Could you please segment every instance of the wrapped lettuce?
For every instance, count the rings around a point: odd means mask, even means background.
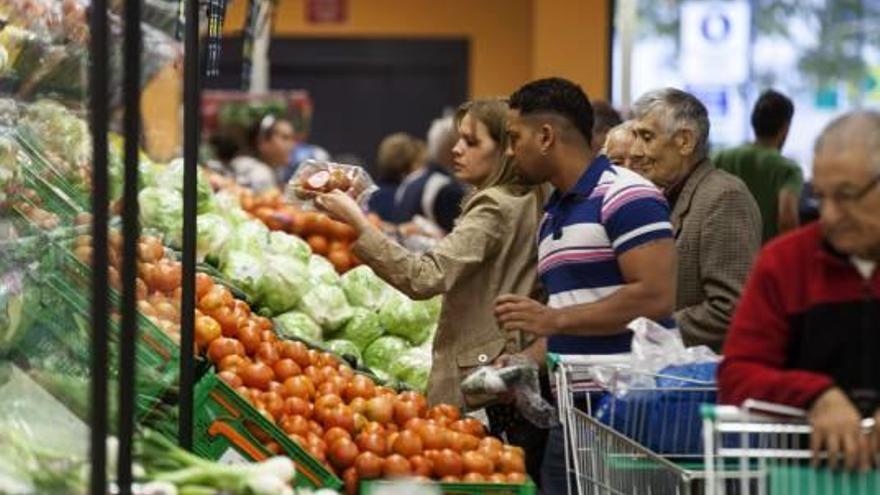
[[[386,298],[391,294],[393,289],[384,281],[377,276],[370,267],[366,265],[362,265],[351,270],[340,277],[340,284],[348,299],[352,305],[365,308],[376,311],[380,309]]]
[[[425,342],[428,338],[436,320],[432,315],[429,303],[413,301],[401,293],[395,292],[384,301],[379,313],[380,323],[386,330],[390,334],[404,338],[414,345],[419,345]]]
[[[317,323],[304,313],[297,311],[291,311],[275,317],[273,320],[276,332],[283,338],[290,339],[298,339],[313,343],[318,343],[322,342],[322,329]]]
[[[339,283],[340,277],[331,263],[325,258],[321,256],[312,254],[309,260],[309,274],[315,284],[330,285],[336,285]]]
[[[365,364],[372,369],[387,370],[394,361],[400,357],[403,352],[407,350],[409,346],[406,341],[396,336],[387,335],[377,339],[363,352],[363,356]]]
[[[184,162],[181,157],[170,162],[157,179],[159,184],[166,188],[174,189],[180,194],[183,189]],[[214,210],[214,196],[213,191],[200,168],[197,173],[197,212],[202,213]]]
[[[340,329],[353,317],[352,309],[346,300],[344,292],[337,286],[329,285],[319,285],[312,288],[299,302],[299,309],[314,320],[330,335]]]
[[[428,379],[430,372],[432,359],[430,351],[426,351],[420,348],[412,348],[403,352],[400,356],[393,360],[389,366],[388,371],[393,377],[400,381],[417,390],[422,391],[426,390]]]
[[[215,196],[214,202],[216,211],[233,227],[237,227],[244,223],[252,221],[252,219],[241,207],[238,199],[234,193],[230,191],[220,191]]]
[[[348,358],[353,358],[357,364],[362,361],[362,357],[360,349],[351,341],[343,339],[334,339],[325,342],[325,344],[328,350],[336,354],[336,355]]]
[[[265,262],[262,275],[258,282],[258,300],[260,305],[268,310],[273,314],[279,314],[294,309],[305,294],[312,288],[307,275],[307,269],[304,263],[293,257],[273,255],[269,255],[264,258]]]
[[[372,342],[383,335],[384,331],[380,325],[378,316],[375,312],[362,308],[353,308],[351,318],[336,337],[350,341],[356,345],[360,351],[364,351]]]
[[[254,254],[261,254],[266,250],[269,240],[269,229],[261,222],[254,220],[249,220],[238,225],[236,228],[227,245],[227,251],[241,251]]]
[[[306,263],[310,261],[311,249],[307,243],[298,237],[279,231],[274,231],[269,234],[269,240],[267,249],[269,253],[281,256],[289,257]]]
[[[263,259],[257,254],[241,251],[228,251],[220,267],[222,275],[252,298],[256,299],[259,292],[259,282],[263,278],[265,265]]]
[[[223,251],[228,240],[232,234],[232,229],[226,221],[219,215],[211,213],[202,214],[197,217],[197,258],[199,261],[203,260],[207,257],[215,258],[219,258]]]
[[[156,229],[162,233],[167,245],[178,248],[182,245],[183,219],[183,204],[182,195],[178,191],[152,187],[146,187],[138,194],[141,222],[144,227]]]

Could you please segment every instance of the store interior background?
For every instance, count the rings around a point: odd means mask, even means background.
[[[696,93],[707,105],[713,125],[711,140],[715,149],[752,139],[749,118],[751,107],[762,90],[771,86],[793,97],[797,109],[784,153],[797,161],[809,179],[812,144],[822,127],[837,114],[857,107],[880,107],[880,39],[874,26],[880,22],[880,3],[864,0],[520,0],[344,0],[344,19],[339,22],[311,22],[308,15],[309,0],[279,0],[275,12],[269,63],[269,89],[307,89],[314,103],[311,141],[337,154],[356,154],[370,167],[379,139],[397,130],[423,136],[433,118],[470,97],[508,94],[527,80],[556,74],[580,83],[592,98],[610,101],[625,110],[637,96],[655,87],[676,86]],[[739,51],[718,57],[718,69],[700,71],[705,75],[719,75],[718,81],[690,81],[682,61],[695,58],[684,39],[697,28],[681,21],[684,9],[698,3],[724,13],[737,4],[749,11],[748,39]],[[146,141],[153,157],[173,157],[180,150],[179,76],[168,71],[145,90]],[[232,2],[225,26],[221,77],[204,80],[206,88],[240,89],[240,44],[246,2]],[[722,75],[739,60],[748,72],[727,81]]]
[[[557,75],[569,78],[581,84],[591,97],[610,98],[610,28],[611,2],[600,0],[347,0],[345,22],[315,24],[307,21],[306,0],[279,0],[275,13],[270,61],[269,89],[310,89],[314,106],[312,141],[335,153],[354,152],[371,163],[379,139],[392,132],[403,131],[424,136],[432,118],[474,96],[508,95],[523,83],[534,78]],[[395,71],[419,72],[419,66],[413,59],[421,56],[429,67],[436,53],[413,54],[399,46],[421,42],[458,42],[466,47],[461,54],[465,85],[459,96],[442,87],[447,96],[445,101],[438,101],[437,95],[412,94],[407,99],[389,98],[383,93],[369,97],[351,87],[347,92],[322,92],[315,65],[287,69],[275,63],[275,59],[298,59],[288,47],[292,43],[331,46],[346,42],[376,42],[397,40],[398,50],[394,50],[395,43],[377,43],[389,52],[369,52],[381,64],[362,67],[365,71],[381,72],[377,79],[393,78]],[[180,96],[175,76],[170,74],[156,80],[145,93],[146,140],[154,156],[172,156],[181,144],[174,138],[181,123],[174,100]],[[240,76],[238,50],[224,52],[221,77],[204,81],[207,88],[234,87]],[[223,45],[235,47],[244,22],[246,2],[231,3],[223,33],[234,42]],[[364,75],[357,67],[348,66],[345,76],[333,71],[344,65],[322,66],[324,76],[334,80],[334,87],[339,87],[340,77]],[[351,104],[363,109],[366,101],[374,111],[340,113],[333,110]],[[343,149],[338,146],[347,139],[372,142],[369,148],[352,149],[351,142]]]

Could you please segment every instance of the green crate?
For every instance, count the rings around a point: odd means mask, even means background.
[[[139,419],[147,416],[162,403],[164,397],[176,390],[179,367],[179,349],[173,341],[147,319],[139,315],[138,322],[139,344],[136,351],[137,413]],[[67,285],[65,281],[53,274],[48,274],[41,282],[41,301],[38,318],[44,328],[50,332],[43,337],[54,338],[73,356],[77,356],[87,369],[89,361],[88,332],[90,325],[90,307],[87,299]],[[109,334],[112,341],[118,342],[121,330],[117,322],[110,320],[109,325]],[[111,362],[114,366],[119,360],[114,356],[110,356]],[[84,329],[76,333],[75,329]]]
[[[529,479],[526,483],[520,484],[473,483],[431,483],[431,487],[439,487],[441,491],[444,495],[536,495],[536,485]],[[372,495],[383,488],[388,486],[394,482],[380,480],[360,481],[359,492],[362,495]]]
[[[273,455],[257,437],[261,436],[264,442],[275,442],[281,446],[282,452],[296,464],[297,474],[294,484],[298,487],[327,488],[337,489],[342,487],[342,481],[293,441],[279,428],[260,414],[254,407],[215,375],[210,374],[203,377],[196,386],[194,394],[194,427],[193,450],[199,455],[208,459],[231,463],[259,462]]]

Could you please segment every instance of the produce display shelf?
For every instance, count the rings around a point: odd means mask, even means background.
[[[536,495],[536,485],[529,479],[526,483],[520,484],[472,483],[431,483],[430,488],[439,488],[440,492],[445,495]],[[359,491],[360,495],[375,495],[381,493],[389,493],[388,489],[392,482],[384,480],[360,481]]]
[[[266,445],[274,442],[280,447],[281,452],[295,462],[297,474],[293,485],[300,487],[340,489],[343,485],[342,481],[293,441],[279,428],[263,416],[248,402],[215,375],[209,374],[202,378],[196,386],[194,397],[194,452],[207,459],[230,463],[260,462],[274,455]]]
[[[33,167],[32,175],[36,175],[62,192],[66,198],[74,202],[81,211],[90,211],[90,197],[86,192],[69,181],[48,158],[41,152],[36,144],[36,139],[30,131],[20,127],[16,133],[16,138],[22,149],[28,156]],[[31,167],[22,167],[26,170]]]

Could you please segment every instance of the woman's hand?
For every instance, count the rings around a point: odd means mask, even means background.
[[[348,195],[338,190],[335,190],[328,193],[322,194],[316,198],[315,203],[320,209],[335,219],[347,223],[356,230],[359,234],[370,225],[369,221],[359,205]]]

